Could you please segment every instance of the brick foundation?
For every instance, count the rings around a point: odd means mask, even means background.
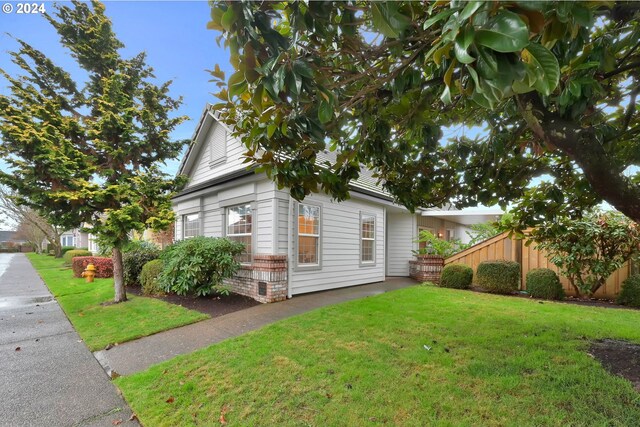
[[[251,265],[243,265],[239,270],[234,277],[225,280],[225,284],[230,287],[232,292],[250,297],[262,303],[267,303],[281,301],[287,299],[287,259],[286,255],[264,255],[258,254],[253,256],[253,261]]]
[[[440,281],[441,274],[444,264],[444,258],[434,255],[417,255],[415,260],[409,261],[410,277],[416,280],[423,282],[430,281],[428,282],[439,283]]]

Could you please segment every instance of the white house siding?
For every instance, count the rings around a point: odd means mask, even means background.
[[[245,150],[240,141],[230,136],[230,134],[223,125],[213,120],[213,124],[204,129],[199,133],[195,143],[194,150],[200,148],[198,153],[196,153],[195,163],[191,169],[189,176],[189,182],[185,188],[189,188],[209,180],[240,170],[246,169],[247,164],[243,163],[243,155]],[[198,144],[202,138],[203,145]],[[219,159],[222,152],[224,157]]]
[[[434,229],[436,236],[439,232],[443,237],[446,236],[446,230],[453,230],[453,238],[461,240],[463,243],[467,243],[470,239],[466,232],[472,230],[465,225],[435,217],[427,217],[418,215],[417,219],[418,223],[418,227],[424,227]]]
[[[226,208],[247,203],[252,204],[253,226],[253,254],[277,254],[276,249],[280,242],[276,240],[280,232],[274,226],[275,188],[275,184],[264,176],[254,176],[219,187],[213,187],[202,191],[192,197],[184,196],[174,203],[174,210],[176,214],[176,239],[183,239],[182,225],[183,215],[199,212],[201,219],[201,234],[208,237],[221,237],[226,234],[225,225]],[[279,253],[286,254],[286,245]]]
[[[321,205],[321,222],[320,227],[321,251],[320,268],[306,268],[297,265],[295,257],[297,250],[297,242],[293,242],[293,268],[291,268],[290,283],[292,294],[297,294],[376,282],[385,280],[385,261],[384,257],[385,233],[385,215],[384,208],[380,205],[356,199],[356,195],[352,194],[353,199],[335,204],[327,195],[315,194],[306,198],[304,203]],[[360,213],[374,214],[376,219],[375,240],[375,253],[376,261],[374,265],[364,267],[360,262]],[[296,214],[293,208],[291,218],[294,228],[297,221]]]
[[[416,216],[408,212],[388,212],[387,217],[387,231],[388,235],[387,240],[387,276],[401,276],[405,277],[409,275],[409,261],[414,258],[412,251],[417,248],[417,243],[413,242],[417,239],[417,233]]]

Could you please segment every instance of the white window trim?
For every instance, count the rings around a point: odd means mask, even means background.
[[[371,213],[361,211],[360,214],[359,229],[360,249],[360,253],[359,262],[361,267],[375,266],[377,261],[376,252],[376,243],[377,221],[376,215]],[[362,236],[363,230],[363,219],[367,217],[373,218],[373,238],[366,238]],[[364,251],[363,250],[363,241],[373,241],[373,260],[363,260]]]
[[[200,212],[193,212],[191,213],[183,214],[182,217],[182,239],[184,240],[202,235],[201,229],[202,219]],[[192,216],[197,214],[197,220],[198,224],[196,234],[194,235],[187,236],[186,234],[187,226],[186,228],[187,217]]]
[[[322,205],[319,203],[313,202],[315,203],[296,203],[294,208],[295,228],[294,226],[295,234],[295,246],[294,250],[295,262],[295,271],[301,271],[322,270],[322,234],[323,214]],[[299,227],[298,220],[300,212],[300,206],[303,205],[317,207],[319,212],[318,221],[318,234],[299,233]],[[317,237],[318,241],[317,256],[317,263],[299,263],[299,240],[300,236]]]
[[[255,250],[255,242],[256,240],[254,235],[256,227],[254,226],[256,222],[256,214],[255,203],[248,202],[246,203],[242,203],[235,205],[231,205],[224,207],[224,236],[229,238],[232,237],[244,237],[249,236],[251,240],[251,251],[249,254],[251,260],[240,262],[244,265],[248,265],[252,263],[254,258]],[[229,234],[229,220],[230,216],[229,213],[230,209],[236,208],[242,206],[248,206],[249,206],[251,214],[252,219],[251,226],[251,232],[247,233],[239,233]]]

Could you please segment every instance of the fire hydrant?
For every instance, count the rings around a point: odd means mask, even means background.
[[[94,281],[95,273],[95,266],[92,264],[88,264],[86,268],[83,272],[82,275],[85,279],[87,283],[91,283]]]

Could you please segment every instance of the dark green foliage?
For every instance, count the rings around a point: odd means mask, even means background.
[[[1,86],[8,86],[0,95],[0,155],[8,166],[0,170],[0,181],[17,193],[16,202],[32,208],[53,225],[66,229],[82,226],[94,235],[100,248],[113,248],[115,303],[127,300],[122,272],[121,250],[130,239],[131,231],[164,230],[175,221],[170,198],[185,182],[185,178],[170,176],[162,167],[165,160],[178,157],[185,141],[171,140],[171,133],[187,117],[174,115],[182,101],[170,95],[170,82],[163,83],[156,80],[143,52],[127,58],[122,57],[124,44],[118,40],[102,3],[73,1],[53,5],[45,17],[58,33],[61,46],[76,63],[72,73],[56,65],[47,55],[22,40],[15,40],[16,50],[8,55],[21,71],[10,74],[0,69]]]
[[[564,299],[565,294],[557,274],[553,270],[545,268],[537,268],[529,271],[526,276],[526,288],[529,294],[534,298],[551,299],[551,300]]]
[[[514,292],[519,289],[521,275],[520,270],[520,264],[513,261],[497,260],[495,261],[485,261],[480,263],[477,268],[476,275],[476,283],[486,291],[493,293],[509,294]]]
[[[241,265],[234,259],[243,252],[244,245],[224,238],[196,237],[178,242],[170,246],[162,253],[161,258],[165,262],[165,267],[161,276],[162,287],[167,291],[183,295],[190,293],[198,295],[208,295],[214,292],[227,293],[223,284],[223,279],[231,277]]]
[[[473,268],[460,264],[451,264],[444,267],[442,271],[440,283],[441,287],[461,289],[467,289],[471,286],[473,277]]]
[[[160,276],[164,267],[163,261],[159,259],[154,259],[144,264],[139,275],[139,282],[141,285],[143,294],[148,295],[155,295],[162,294],[163,290],[160,281]]]
[[[594,211],[584,214],[581,218],[564,217],[542,223],[532,231],[531,236],[538,249],[544,250],[549,256],[549,260],[558,267],[561,274],[566,277],[578,295],[591,296],[603,285],[612,274],[637,253],[640,246],[640,227],[624,215],[615,211],[603,212]]]
[[[67,252],[71,250],[78,249],[84,249],[82,248],[77,248],[73,246],[63,246],[61,249],[61,254],[63,255]]]
[[[617,303],[633,307],[640,307],[640,274],[632,275],[623,282],[621,291],[617,299]]]
[[[160,254],[159,248],[151,243],[145,242],[131,242],[125,250],[123,254],[123,266],[124,282],[126,286],[141,284],[139,276],[144,265],[148,262],[157,259]]]
[[[65,265],[70,266],[72,265],[72,260],[74,257],[85,256],[90,256],[94,255],[89,251],[87,250],[75,249],[71,249],[73,250],[69,250],[64,254],[63,259]]]
[[[375,168],[378,179],[400,204],[412,209],[451,203],[458,207],[515,203],[514,215],[520,230],[562,213],[575,213],[598,204],[603,198],[635,221],[640,222],[640,173],[637,168],[640,150],[639,71],[640,9],[635,2],[526,1],[360,2],[237,2],[213,1],[209,28],[219,31],[228,49],[234,73],[226,77],[218,66],[210,72],[221,90],[217,95],[221,103],[213,107],[247,147],[245,154],[298,201],[321,188],[339,201],[348,197],[349,183],[362,172],[361,164]],[[486,126],[486,131],[449,138],[446,144],[439,143],[446,127]],[[336,160],[316,161],[327,146],[332,149]],[[541,173],[550,177],[541,182]]]

